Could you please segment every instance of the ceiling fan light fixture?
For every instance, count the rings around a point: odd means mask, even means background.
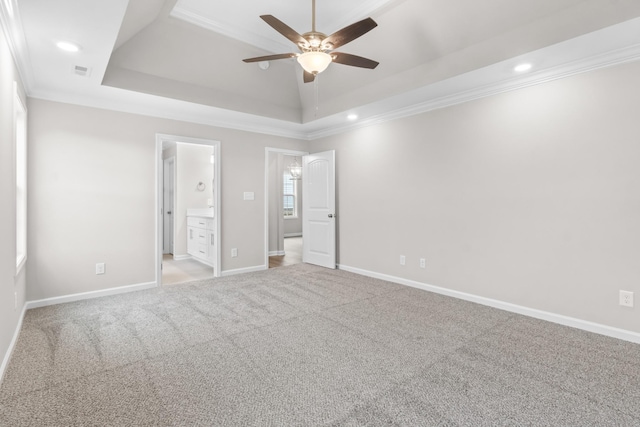
[[[329,65],[332,61],[332,57],[328,54],[324,52],[318,51],[312,51],[300,54],[297,58],[297,60],[304,70],[310,73],[315,75],[324,71]]]

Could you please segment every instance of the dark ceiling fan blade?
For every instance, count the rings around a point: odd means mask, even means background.
[[[346,53],[336,52],[332,52],[329,54],[333,57],[333,62],[341,64],[346,65],[364,68],[373,69],[377,67],[379,63],[370,59]]]
[[[331,49],[335,49],[352,41],[368,32],[377,26],[377,24],[372,18],[367,18],[363,20],[350,25],[332,34],[323,40],[323,44],[331,44]]]
[[[271,15],[261,15],[260,17],[268,24],[277,31],[291,41],[297,45],[303,44],[307,44],[307,41],[298,33],[290,27],[278,19]]]
[[[303,71],[303,79],[304,83],[309,83],[314,81],[315,79],[315,75],[304,70]]]
[[[258,57],[243,59],[244,62],[248,63],[255,62],[268,61],[282,59],[292,58],[298,55],[294,53],[288,53],[286,54],[280,54],[270,55]]]

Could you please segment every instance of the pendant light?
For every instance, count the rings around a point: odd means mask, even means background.
[[[289,173],[292,179],[296,180],[300,180],[301,179],[302,169],[301,165],[294,158],[294,162],[289,165],[288,167]]]

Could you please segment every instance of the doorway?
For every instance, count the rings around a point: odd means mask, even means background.
[[[302,257],[303,236],[302,231],[302,180],[296,179],[289,172],[289,166],[295,162],[302,166],[302,156],[307,155],[307,152],[272,148],[266,148],[265,157],[265,267],[270,268],[301,263]]]
[[[181,283],[221,276],[220,253],[218,249],[221,240],[220,231],[220,141],[169,135],[156,134],[156,152],[158,169],[157,184],[157,205],[160,211],[157,217],[156,238],[158,253],[156,264],[156,284],[161,285]]]

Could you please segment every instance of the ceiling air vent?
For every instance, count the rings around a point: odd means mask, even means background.
[[[76,75],[84,77],[89,77],[92,70],[88,67],[83,66],[75,65],[73,71]]]

